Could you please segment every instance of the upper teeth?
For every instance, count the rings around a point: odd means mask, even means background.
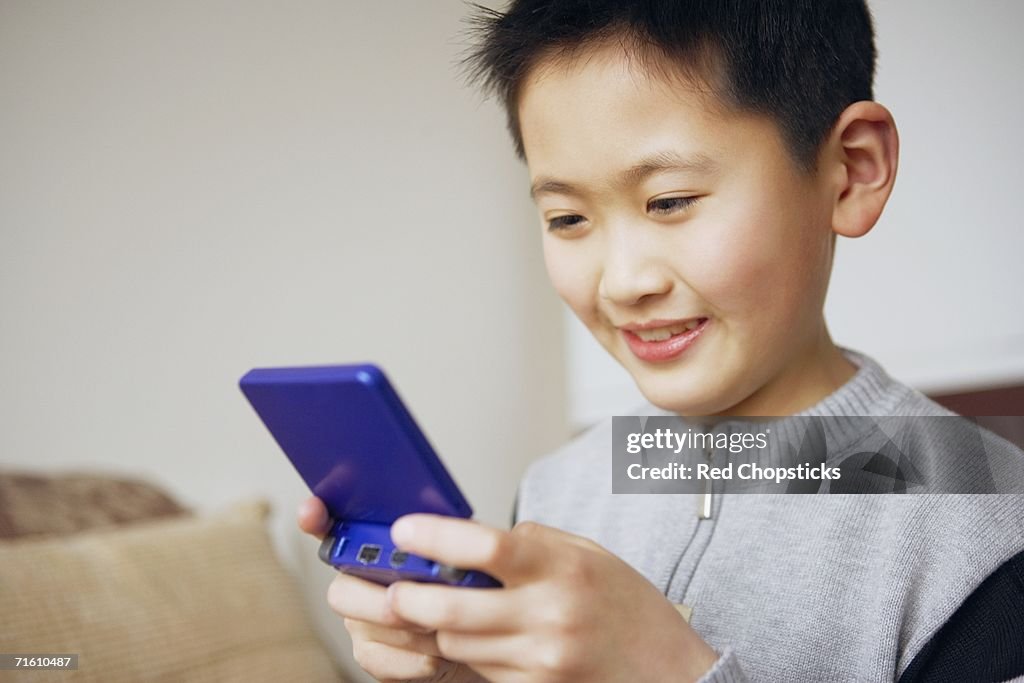
[[[702,321],[699,318],[691,321],[677,324],[665,327],[642,330],[635,330],[634,333],[645,342],[666,340],[673,336],[697,328]]]

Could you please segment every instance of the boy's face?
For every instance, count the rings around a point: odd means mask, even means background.
[[[625,57],[619,46],[594,49],[576,61],[543,63],[525,83],[519,99],[520,124],[535,198],[542,219],[545,260],[555,289],[605,348],[631,373],[641,390],[655,405],[682,414],[787,414],[826,394],[812,387],[837,369],[821,313],[832,260],[831,211],[836,198],[828,183],[795,167],[773,122],[753,115],[725,111],[714,97],[682,79],[656,77]]]

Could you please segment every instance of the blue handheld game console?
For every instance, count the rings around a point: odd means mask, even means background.
[[[450,567],[398,550],[390,540],[390,525],[400,516],[418,511],[469,519],[473,511],[382,371],[373,364],[253,369],[241,378],[239,387],[314,495],[323,501],[331,517],[331,527],[320,548],[320,559],[341,571],[386,585],[400,579],[472,587],[497,587],[502,584],[482,572]]]

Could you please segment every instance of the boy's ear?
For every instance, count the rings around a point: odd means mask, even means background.
[[[898,134],[892,115],[885,107],[873,101],[861,101],[848,106],[840,116],[830,135],[825,162],[831,170],[829,177],[835,180],[835,204],[833,208],[832,226],[835,233],[848,237],[860,237],[870,231],[880,216],[894,185],[898,162],[899,148]]]

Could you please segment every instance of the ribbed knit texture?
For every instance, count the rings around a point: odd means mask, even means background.
[[[732,683],[738,681],[894,681],[957,608],[991,572],[1024,548],[1024,496],[1017,494],[981,495],[791,495],[719,494],[714,497],[712,519],[697,519],[698,495],[611,494],[611,422],[610,418],[531,467],[520,488],[517,518],[551,525],[595,540],[631,564],[672,601],[693,607],[691,626],[722,655],[703,683]],[[919,393],[891,379],[877,364],[860,354],[846,352],[859,369],[849,382],[801,415],[847,417],[892,416],[942,416],[951,414]],[[865,420],[829,420],[830,438],[855,443]],[[936,457],[955,458],[961,455],[941,434],[923,434],[923,443],[937,450]],[[1021,463],[1024,455],[995,438],[985,448],[1002,449],[1011,462]],[[651,405],[635,414],[668,415]],[[934,419],[907,425],[935,424]]]

